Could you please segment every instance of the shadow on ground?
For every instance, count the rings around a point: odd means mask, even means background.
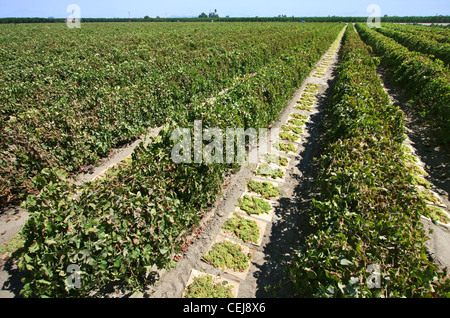
[[[309,136],[303,140],[303,150],[299,153],[300,159],[296,167],[301,173],[291,175],[293,187],[293,193],[291,197],[281,198],[275,212],[277,219],[272,225],[271,238],[264,250],[265,258],[264,264],[258,268],[255,274],[258,286],[256,293],[256,298],[285,298],[299,296],[285,271],[290,262],[292,254],[303,245],[306,238],[312,230],[309,224],[308,212],[311,208],[315,179],[319,168],[316,159],[320,154],[326,130],[323,126],[324,112],[332,85],[332,80],[328,80],[329,87],[324,93],[318,96],[318,111],[310,116],[310,120],[306,125]]]
[[[22,298],[20,292],[24,284],[21,282],[22,274],[17,267],[14,262],[14,258],[11,258],[3,264],[0,273],[0,298]]]

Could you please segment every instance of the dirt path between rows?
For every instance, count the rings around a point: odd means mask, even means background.
[[[108,157],[101,159],[95,166],[93,165],[86,168],[85,171],[78,174],[73,177],[77,185],[81,185],[86,182],[92,181],[103,176],[107,170],[116,165],[132,154],[135,148],[142,143],[147,143],[161,131],[162,127],[157,127],[150,130],[142,136],[133,141],[118,148],[113,149]],[[12,241],[20,231],[28,219],[28,212],[19,206],[6,208],[0,215],[0,246]],[[2,253],[0,256],[0,298],[11,297],[18,297],[22,284],[20,281],[20,274],[15,265],[9,258],[8,253]]]
[[[333,77],[332,70],[337,61],[337,54],[333,54],[332,65],[326,70],[324,78],[313,77],[313,71],[296,92],[281,115],[280,121],[273,126],[278,128],[284,123],[292,112],[307,83],[317,83],[320,87],[317,101],[313,111],[308,113],[309,119],[306,125],[301,144],[295,155],[286,155],[291,158],[285,182],[280,186],[283,196],[275,207],[274,221],[266,230],[262,244],[255,253],[250,271],[241,284],[238,297],[274,297],[274,289],[267,290],[267,286],[274,286],[285,280],[283,268],[293,250],[305,236],[307,222],[300,211],[305,211],[311,206],[310,191],[315,173],[313,158],[318,154],[320,141],[322,116],[321,110],[326,102],[325,98],[326,92]],[[257,166],[256,164],[243,165],[238,172],[227,177],[223,189],[223,197],[217,201],[204,218],[199,227],[202,231],[192,237],[192,244],[177,265],[169,271],[159,271],[155,285],[149,286],[149,289],[137,295],[132,295],[123,291],[105,297],[181,297],[184,290],[191,271],[194,267],[204,270],[210,266],[200,260],[203,253],[220,231],[228,212],[235,209],[235,204],[245,189],[247,180],[254,177],[253,173]],[[102,176],[107,169],[125,159],[144,140],[140,138],[134,142],[114,150],[109,157],[102,160],[98,165],[79,175],[76,179],[78,185]],[[0,217],[0,230],[5,233],[0,237],[2,244],[11,240],[20,230],[28,218],[27,212],[19,207],[7,209]],[[0,297],[18,297],[22,285],[20,281],[21,275],[13,261],[4,261],[0,269]],[[277,296],[290,296],[289,284],[284,284],[282,289],[277,290]],[[210,273],[227,276],[225,273],[209,268]],[[153,137],[162,127],[151,130],[149,137]],[[320,65],[326,55],[315,66]],[[236,279],[229,274],[229,279]]]
[[[441,147],[433,137],[433,132],[429,126],[421,119],[392,79],[383,67],[379,66],[377,68],[378,74],[382,80],[385,91],[387,92],[393,105],[397,106],[405,113],[405,124],[407,139],[404,144],[412,147],[415,154],[423,164],[422,168],[429,174],[426,178],[432,185],[431,189],[438,195],[445,207],[446,212],[450,212],[450,153],[445,149]],[[437,266],[442,269],[446,267],[450,270],[450,226],[442,224],[435,224],[428,219],[423,217],[422,221],[429,240],[426,244]]]
[[[103,177],[108,169],[120,163],[132,154],[135,149],[140,145],[149,143],[154,137],[158,135],[163,128],[163,126],[149,129],[145,133],[134,140],[119,147],[112,149],[107,157],[101,159],[97,164],[88,166],[81,172],[73,176],[76,185],[80,186],[84,183],[92,181]],[[7,207],[0,211],[0,246],[8,243],[12,241],[20,231],[29,217],[28,212],[18,205],[16,206]],[[15,265],[9,257],[8,252],[0,253],[0,298],[5,297],[17,297],[21,288],[20,275]],[[211,103],[219,96],[227,92],[230,88],[226,88],[217,94],[217,96],[210,97],[206,102]],[[243,77],[243,79],[249,78],[254,76],[258,73],[251,73]],[[238,77],[235,81],[242,80]]]
[[[434,134],[431,128],[420,117],[405,97],[405,95],[382,65],[377,65],[377,75],[381,78],[383,87],[387,93],[392,103],[404,112],[405,116],[405,132],[408,138],[404,143],[412,148],[415,156],[422,162],[421,168],[428,173],[427,179],[433,186],[431,190],[437,194],[445,207],[445,212],[450,213],[450,151],[441,147],[436,140],[432,137]],[[450,226],[442,224],[435,224],[429,218],[421,217],[425,232],[429,239],[426,243],[429,252],[435,263],[441,270],[445,268],[450,269]],[[354,28],[355,32],[358,33],[355,27]]]
[[[178,298],[182,296],[193,271],[201,271],[239,284],[237,298],[293,297],[296,293],[284,269],[289,264],[291,256],[309,234],[308,221],[304,213],[311,208],[311,190],[315,180],[317,168],[314,158],[319,155],[323,133],[322,121],[323,117],[322,108],[326,107],[328,91],[334,78],[334,68],[338,61],[338,55],[335,51],[332,55],[325,54],[316,66],[323,64],[325,57],[329,65],[323,77],[315,77],[313,72],[306,78],[301,87],[297,90],[285,109],[280,116],[279,121],[272,127],[279,127],[285,123],[293,112],[300,112],[293,109],[308,83],[319,84],[319,91],[316,96],[316,101],[311,111],[299,111],[309,117],[304,129],[300,143],[295,154],[285,155],[290,159],[285,179],[281,182],[277,182],[283,195],[276,202],[272,219],[265,228],[264,237],[260,246],[254,247],[255,251],[251,263],[250,269],[244,278],[239,279],[227,272],[217,269],[201,260],[217,236],[230,211],[234,211],[237,200],[244,193],[247,180],[251,178],[260,181],[265,181],[254,176],[255,164],[243,166],[239,172],[231,177],[223,197],[216,204],[210,212],[207,223],[199,236],[188,249],[176,266],[167,273],[163,273],[155,286],[134,297],[169,298]]]

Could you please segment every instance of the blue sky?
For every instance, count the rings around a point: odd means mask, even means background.
[[[133,17],[143,17],[147,15],[151,17],[159,16],[163,17],[184,16],[197,16],[202,12],[208,13],[216,9],[219,15],[223,17],[228,15],[232,17],[259,16],[276,16],[283,14],[290,16],[368,16],[366,9],[371,3],[378,4],[381,10],[381,15],[414,16],[439,15],[450,15],[450,0],[444,0],[321,0],[226,0],[221,1],[211,0],[194,0],[190,1],[174,0],[156,1],[132,0],[9,0],[0,0],[0,17],[46,17],[50,16],[64,18],[70,14],[65,11],[68,5],[74,3],[81,8],[81,17],[128,17],[129,13]]]

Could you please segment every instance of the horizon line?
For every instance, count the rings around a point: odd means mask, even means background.
[[[158,19],[156,18],[165,19],[181,18],[206,19],[216,19],[239,18],[334,18],[367,18],[367,16],[360,15],[356,15],[352,16],[351,15],[343,16],[338,15],[316,16],[286,16],[288,15],[280,16],[222,16],[211,18],[207,17],[201,18],[198,16],[177,16],[175,15],[166,17],[160,16],[149,16],[148,15],[141,17],[81,17],[81,19],[143,19],[147,16],[151,19]],[[391,15],[381,16],[381,18],[386,17],[390,18],[395,17],[401,18],[410,17],[446,17],[450,16],[448,15],[438,14],[440,15]],[[0,19],[12,18],[21,19],[37,18],[44,19],[64,19],[68,17],[56,17],[50,16],[46,17],[40,16],[25,16],[27,17],[19,16],[8,16],[6,17],[0,17]]]

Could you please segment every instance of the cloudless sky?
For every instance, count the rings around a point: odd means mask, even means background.
[[[146,0],[15,0],[0,0],[0,17],[46,17],[65,18],[71,14],[66,12],[68,4],[77,4],[81,10],[81,17],[117,17],[124,18],[129,16],[137,18],[147,16],[154,17],[158,16],[167,17],[197,16],[203,12],[208,13],[217,9],[218,16],[243,17],[249,16],[270,17],[281,15],[294,16],[370,16],[366,9],[371,3],[379,5],[382,17],[386,14],[390,16],[417,16],[450,15],[450,0],[318,0],[224,0],[220,1],[214,0]]]

